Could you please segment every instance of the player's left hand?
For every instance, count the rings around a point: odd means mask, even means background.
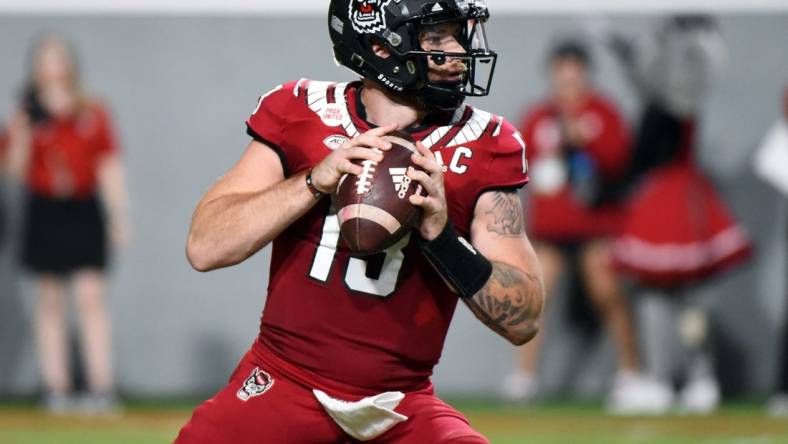
[[[448,220],[447,207],[444,183],[443,168],[437,161],[433,153],[420,142],[416,142],[416,146],[419,153],[414,153],[411,157],[413,162],[425,171],[420,171],[413,168],[408,169],[407,176],[411,179],[420,183],[426,192],[427,196],[414,194],[409,197],[411,203],[422,208],[423,212],[418,230],[421,236],[428,241],[434,239],[442,232]]]

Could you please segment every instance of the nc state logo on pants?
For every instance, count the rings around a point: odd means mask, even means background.
[[[238,390],[237,395],[238,398],[243,401],[248,401],[251,397],[258,396],[264,393],[269,389],[270,389],[274,382],[273,378],[268,373],[256,367],[244,381],[243,386]]]

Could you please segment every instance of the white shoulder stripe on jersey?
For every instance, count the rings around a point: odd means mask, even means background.
[[[525,175],[527,172],[526,148],[526,144],[519,131],[514,131],[513,136],[520,145],[522,149],[522,171]]]
[[[422,142],[426,148],[430,148],[442,138],[446,135],[451,128],[451,126],[442,126],[439,127],[422,140]]]
[[[492,115],[488,112],[479,109],[473,108],[473,113],[461,130],[446,146],[453,146],[472,142],[479,139],[492,118]]]
[[[446,135],[455,124],[460,121],[469,105],[465,105],[455,110],[449,124],[445,126],[438,127],[431,133],[421,141],[425,146],[426,148],[430,148]]]
[[[307,102],[309,103],[311,109],[316,112],[324,109],[327,102],[327,89],[333,82],[317,81],[310,81],[308,89],[308,98]]]
[[[345,98],[345,92],[347,85],[347,83],[336,84],[335,95],[336,102],[342,111],[343,115],[342,126],[350,138],[352,138],[358,135],[358,131],[353,123],[347,108],[347,104]]]
[[[295,86],[293,90],[293,94],[296,98],[300,96],[300,90],[302,86],[303,83],[309,81],[305,78],[300,78],[302,79],[299,79]]]
[[[336,123],[342,126],[350,138],[355,137],[358,132],[350,117],[347,107],[344,95],[347,83],[341,83],[337,84],[333,82],[319,81],[310,81],[307,94],[307,101],[311,110],[316,113],[323,123],[329,126],[338,126],[326,122],[323,118],[323,114],[329,106],[327,94],[328,90],[331,85],[335,85],[334,96],[336,102],[331,106],[335,107],[340,117]]]
[[[493,134],[493,137],[496,137],[500,135],[501,129],[502,129],[503,117],[500,117],[498,121],[498,124]]]

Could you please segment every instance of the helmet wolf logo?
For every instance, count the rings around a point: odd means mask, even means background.
[[[382,30],[386,28],[386,24],[385,15],[382,10],[391,0],[351,0],[349,3],[349,18],[354,29],[359,33],[374,33]]]

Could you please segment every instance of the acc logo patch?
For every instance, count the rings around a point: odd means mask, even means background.
[[[392,0],[351,0],[349,3],[349,17],[352,25],[355,30],[360,33],[374,33],[382,30],[386,28],[385,14],[382,9]]]
[[[247,401],[252,397],[261,395],[271,388],[274,382],[273,378],[267,373],[256,367],[244,381],[243,386],[238,390],[237,395],[238,398],[243,401]]]
[[[348,137],[341,135],[331,135],[324,139],[323,143],[332,150],[338,149],[340,147],[346,142],[350,140]]]

